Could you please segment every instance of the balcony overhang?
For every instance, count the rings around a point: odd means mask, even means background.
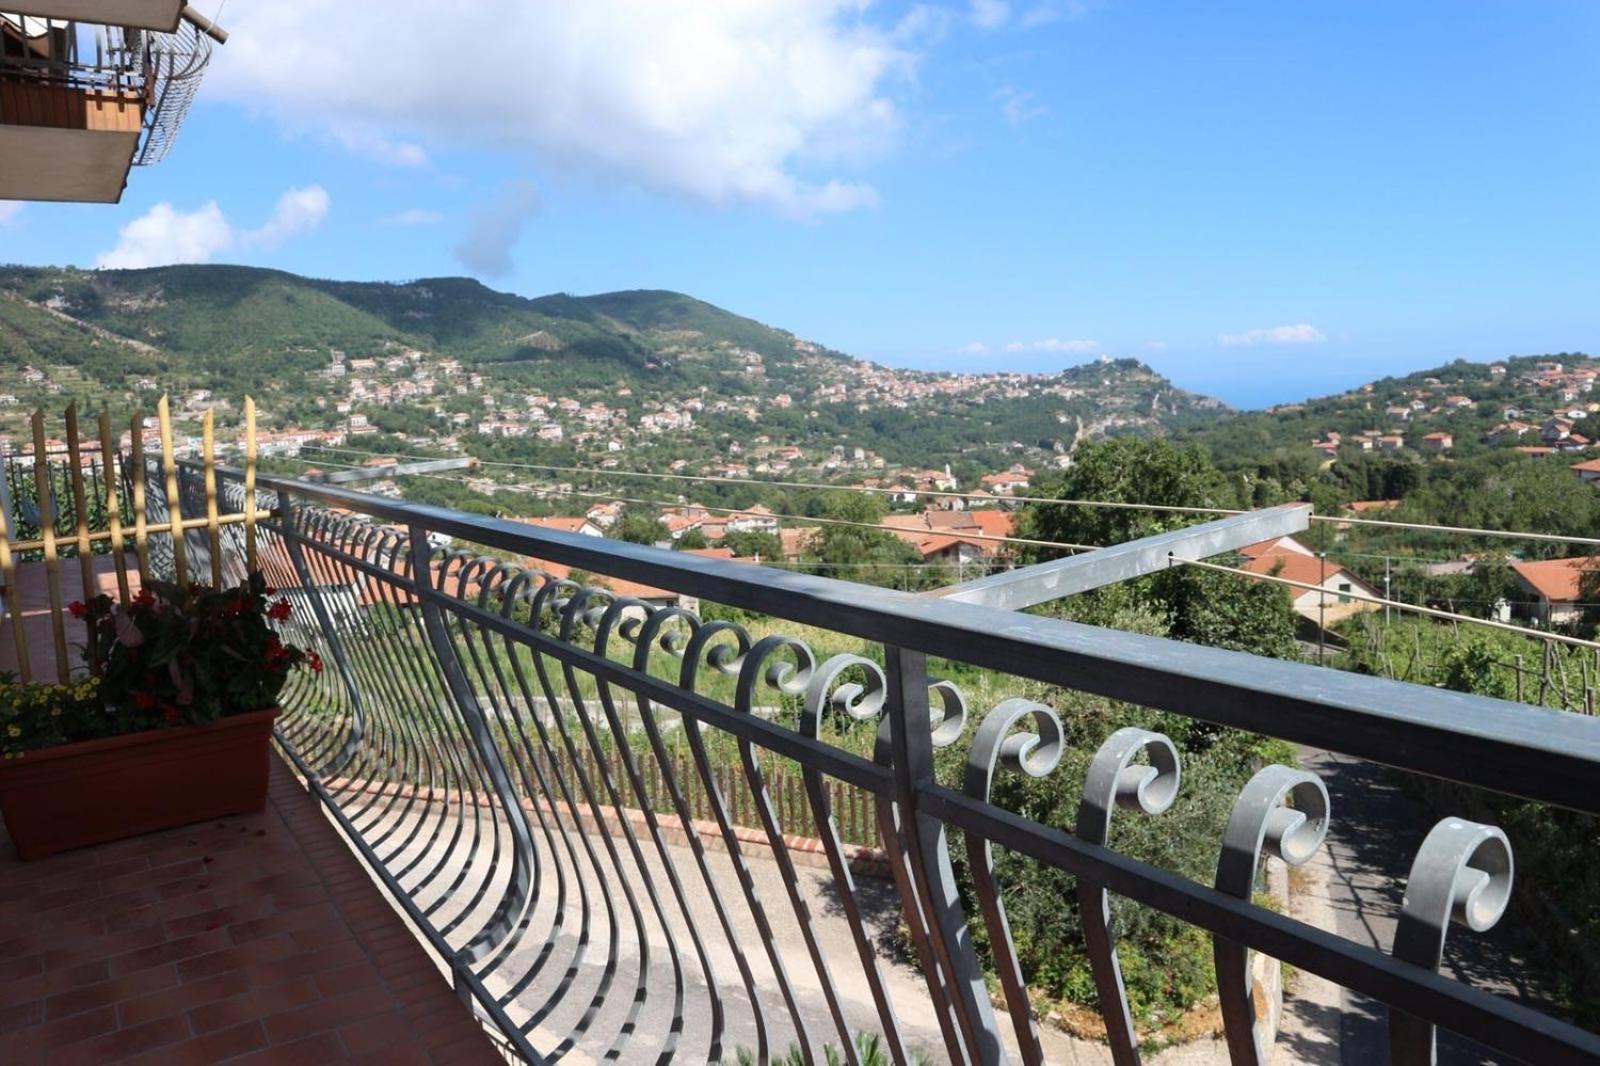
[[[143,116],[142,102],[127,95],[9,80],[0,81],[0,157],[6,164],[0,171],[0,199],[111,203],[119,202],[139,142]]]
[[[98,24],[132,27],[170,32],[176,29],[185,0],[9,0],[5,8],[21,14]]]

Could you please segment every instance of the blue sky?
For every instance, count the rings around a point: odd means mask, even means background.
[[[678,289],[867,358],[926,368],[1048,370],[1105,354],[1142,357],[1180,384],[1246,407],[1293,399],[1448,360],[1600,347],[1600,5],[1588,1],[1184,4],[1117,0],[987,0],[920,5],[829,0],[537,3],[460,0],[460,27],[442,29],[433,3],[233,0],[223,18],[232,33],[170,158],[134,174],[120,206],[0,206],[0,261],[125,265],[171,260],[245,262],[333,278],[390,279],[466,273],[524,295],[644,287]]]

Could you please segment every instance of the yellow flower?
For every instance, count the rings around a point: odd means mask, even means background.
[[[8,736],[15,738],[21,735],[22,731],[19,727],[13,724],[13,725],[8,726]]]

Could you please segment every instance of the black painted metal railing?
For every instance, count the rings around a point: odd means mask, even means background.
[[[534,1062],[581,1055],[625,1061],[731,1061],[742,1048],[764,1061],[795,1045],[812,1062],[830,1045],[855,1063],[857,1033],[874,1033],[893,1060],[1042,1061],[1046,1052],[1007,927],[1007,888],[992,871],[996,847],[1076,876],[1089,956],[1115,1060],[1139,1061],[1109,914],[1115,896],[1181,917],[1211,935],[1232,1061],[1262,1061],[1247,957],[1257,951],[1389,1005],[1393,1061],[1430,1062],[1436,1024],[1511,1056],[1537,1062],[1594,1062],[1600,1037],[1436,973],[1450,924],[1486,929],[1502,915],[1511,889],[1511,848],[1500,829],[1453,817],[1438,823],[1414,859],[1392,954],[1371,949],[1251,902],[1263,859],[1306,862],[1336,815],[1316,776],[1284,765],[1262,768],[1234,803],[1214,884],[1200,884],[1107,848],[1112,819],[1152,817],[1181,802],[1179,751],[1159,732],[1121,729],[1090,760],[1076,827],[1043,825],[990,802],[996,775],[1057,773],[1063,741],[1057,713],[1040,702],[1008,698],[980,715],[955,686],[929,675],[929,659],[952,661],[1350,754],[1414,772],[1589,813],[1600,812],[1600,720],[1037,617],[552,531],[266,476],[256,483],[276,517],[257,526],[259,565],[294,606],[295,640],[316,646],[331,667],[286,691],[279,743],[510,1052]],[[839,782],[867,801],[882,849],[841,841],[835,816]],[[821,660],[782,627],[819,627],[878,651]],[[865,755],[833,742],[835,722],[876,723]],[[964,750],[966,774],[958,786],[937,779],[935,749]],[[973,943],[981,922],[1005,1014],[997,1012]],[[952,832],[959,832],[975,907],[965,906],[952,861]],[[800,797],[777,802],[769,783],[782,766],[802,783]],[[728,617],[741,610],[781,621],[759,639]],[[240,575],[243,531],[224,530],[227,569]],[[585,575],[665,589],[619,596]],[[900,955],[885,945],[885,913],[909,935]],[[187,551],[196,573],[206,573],[203,535]],[[679,597],[730,609],[708,621]],[[887,879],[857,876],[870,860]],[[238,510],[239,482],[224,479]]]

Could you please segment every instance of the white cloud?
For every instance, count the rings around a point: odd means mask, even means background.
[[[1065,340],[1053,337],[1028,342],[1014,341],[1007,344],[1004,349],[1009,352],[1032,351],[1081,353],[1098,352],[1101,347],[1098,341],[1087,339],[1071,339]]]
[[[115,248],[96,256],[95,267],[105,269],[135,269],[179,263],[205,263],[215,255],[231,246],[234,239],[231,228],[216,202],[210,201],[194,211],[182,212],[165,202],[156,204],[146,213],[121,228]]]
[[[991,350],[989,345],[980,341],[973,341],[955,350],[961,354],[970,354],[979,355],[986,354]]]
[[[1301,323],[1297,324],[1252,329],[1236,333],[1220,334],[1217,339],[1221,346],[1289,345],[1321,343],[1327,339],[1323,332],[1310,324]]]
[[[384,217],[379,220],[381,224],[387,225],[410,226],[429,225],[441,222],[444,217],[442,213],[433,210],[418,208],[411,208]]]
[[[329,195],[319,184],[301,188],[291,188],[280,197],[269,220],[261,226],[240,236],[240,243],[246,247],[277,248],[291,239],[317,229],[327,215],[330,205]]]
[[[970,18],[975,25],[983,29],[995,29],[1004,25],[1009,19],[1011,14],[1010,5],[1006,0],[970,0]]]
[[[168,202],[157,203],[148,211],[119,229],[117,245],[95,257],[96,269],[134,269],[183,263],[204,263],[221,253],[237,247],[272,249],[319,226],[329,210],[329,196],[319,185],[287,190],[279,199],[270,218],[260,227],[238,234],[214,199],[191,211],[180,211]]]
[[[1018,125],[1048,114],[1048,108],[1038,103],[1034,93],[1007,85],[995,91],[990,98],[1000,103],[1002,114],[1010,125]]]
[[[0,200],[0,225],[5,225],[14,221],[20,214],[24,206],[23,202]]]
[[[510,252],[520,238],[524,227],[537,211],[539,202],[537,189],[532,182],[521,180],[507,183],[489,205],[471,213],[466,234],[454,250],[455,258],[473,274],[492,277],[504,276],[512,272],[514,266]]]
[[[297,3],[254,4],[232,14],[230,45],[215,55],[207,92],[265,110],[293,131],[311,132],[398,164],[421,164],[436,147],[505,149],[545,166],[713,205],[756,205],[787,216],[807,217],[870,206],[878,201],[872,186],[840,171],[867,163],[892,149],[901,121],[892,92],[910,83],[917,37],[938,21],[924,14],[884,27],[869,21],[863,0],[708,0],[692,5],[586,0],[582,3],[528,3],[523,0],[460,0],[444,17],[434,0],[394,0],[383,6],[383,32],[374,29],[372,6],[335,0],[301,0]],[[441,51],[440,30],[471,44],[468,52]],[[405,71],[405,77],[351,77],[352,71]]]

